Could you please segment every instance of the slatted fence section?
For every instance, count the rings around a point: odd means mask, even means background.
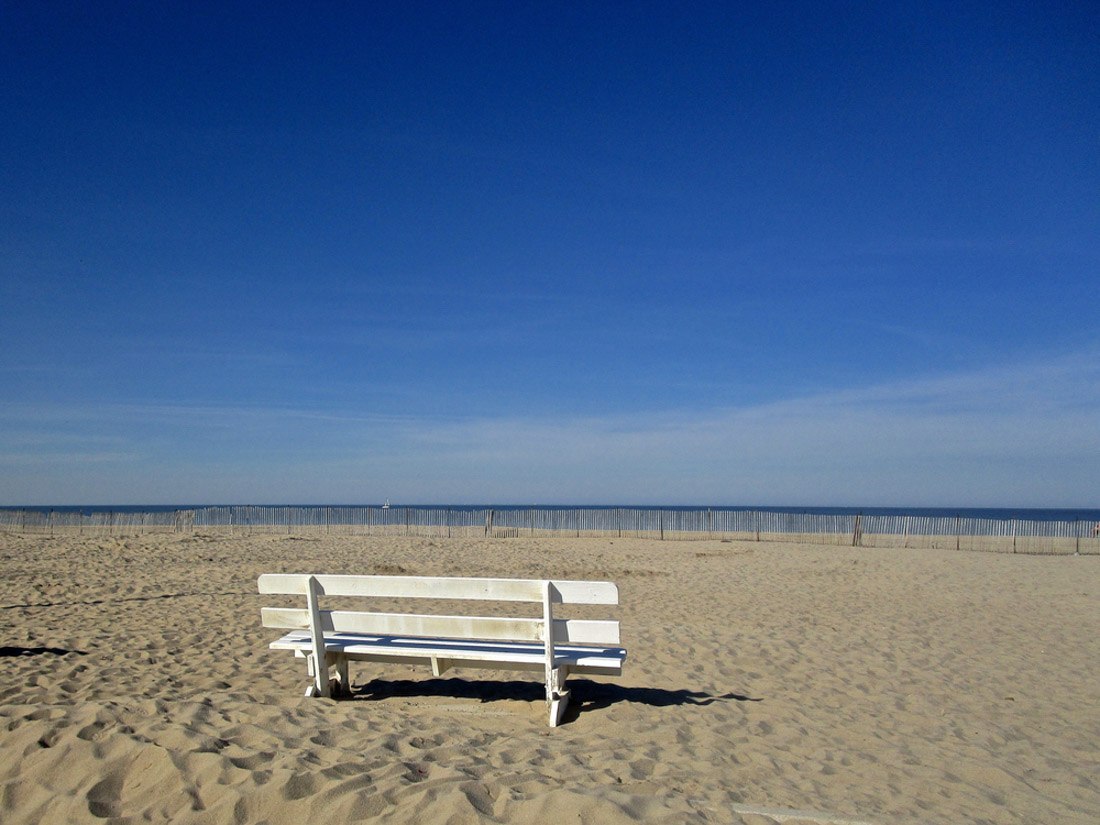
[[[621,525],[619,531],[622,537],[641,538],[651,538],[660,536],[660,524],[657,511],[652,510],[632,509],[623,508],[620,512]]]
[[[959,547],[960,531],[963,525],[961,520],[955,517],[909,516],[895,515],[873,515],[861,517],[861,546],[925,549],[955,549]]]
[[[1082,521],[1043,521],[897,515],[834,515],[737,509],[549,508],[466,509],[460,508],[316,506],[303,507],[255,505],[152,512],[97,512],[86,514],[70,511],[0,510],[0,531],[36,535],[132,535],[156,532],[216,532],[233,534],[300,533],[341,535],[505,538],[527,536],[623,537],[678,541],[710,539],[790,542],[911,549],[949,549],[1028,554],[1100,554],[1100,525]]]
[[[340,535],[451,537],[486,536],[488,528],[488,511],[445,508],[319,506],[311,507],[266,506],[203,507],[195,512],[194,525],[195,530],[215,530],[237,534],[274,533],[320,533]]]
[[[167,511],[147,512],[107,511],[85,514],[78,511],[0,510],[0,532],[11,532],[35,535],[140,535],[148,533],[172,533],[191,529],[190,511]]]

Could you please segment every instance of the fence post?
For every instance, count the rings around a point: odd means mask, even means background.
[[[1017,521],[1014,517],[1012,520],[1013,542],[1013,554],[1017,554]]]
[[[957,515],[956,518],[956,550],[958,551],[961,546],[961,516]]]

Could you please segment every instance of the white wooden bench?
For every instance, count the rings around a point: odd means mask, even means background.
[[[555,618],[555,604],[618,605],[618,587],[611,582],[356,575],[264,574],[258,580],[259,593],[305,596],[306,608],[263,607],[262,626],[292,631],[269,645],[273,649],[293,650],[298,657],[306,658],[308,674],[314,678],[305,695],[324,696],[350,692],[348,661],[400,662],[430,665],[436,677],[455,666],[544,672],[550,727],[559,724],[570,695],[564,684],[569,674],[620,675],[627,651],[620,646],[618,621]],[[542,617],[463,616],[321,609],[321,596],[364,597],[368,599],[434,599],[542,603]],[[329,669],[334,669],[337,677],[330,682]],[[323,658],[313,652],[324,649]]]

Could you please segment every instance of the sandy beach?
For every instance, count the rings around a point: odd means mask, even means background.
[[[6,825],[45,822],[299,823],[303,822],[538,823],[1093,823],[1100,820],[1100,559],[720,541],[682,542],[629,539],[460,539],[197,535],[57,538],[0,534],[0,818]],[[457,669],[435,679],[425,667],[352,664],[353,697],[340,700],[304,699],[305,667],[288,653],[266,648],[279,633],[261,628],[256,579],[263,572],[372,573],[612,580],[620,587],[622,635],[630,654],[621,678],[577,677],[565,725],[549,730],[538,679],[508,672]]]

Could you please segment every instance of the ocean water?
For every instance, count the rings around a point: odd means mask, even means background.
[[[1100,523],[1100,508],[984,508],[962,507],[843,507],[744,505],[697,505],[675,506],[618,504],[602,505],[488,504],[413,504],[391,503],[391,508],[471,510],[528,510],[622,509],[678,511],[721,510],[754,510],[762,512],[801,513],[820,515],[885,515],[977,518],[1003,520],[1038,521],[1083,521]],[[80,512],[84,514],[111,512],[119,513],[166,512],[238,505],[215,504],[130,505],[107,504],[103,505],[40,505],[20,507],[5,506],[0,509],[9,510]],[[381,503],[329,504],[333,507],[382,507]],[[264,506],[314,507],[325,505],[276,504]]]

